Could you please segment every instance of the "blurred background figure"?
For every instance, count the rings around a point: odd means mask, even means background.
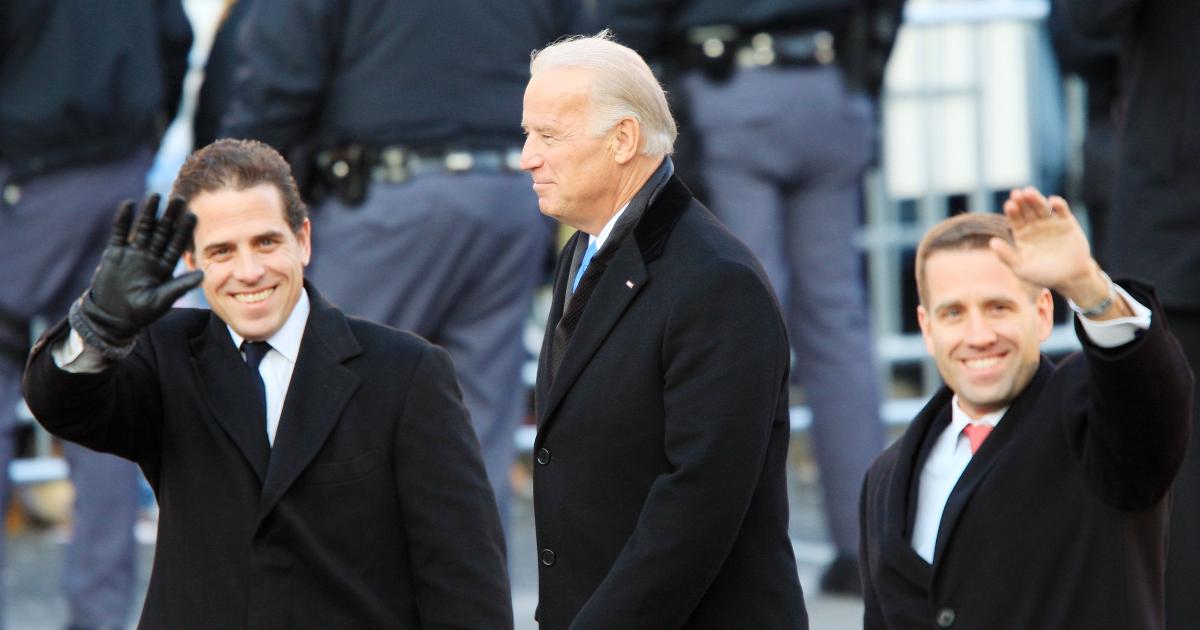
[[[0,471],[7,471],[13,452],[13,427],[19,396],[19,379],[30,340],[30,323],[36,318],[60,319],[87,286],[110,229],[108,223],[119,200],[141,197],[158,138],[177,108],[192,35],[179,0],[142,0],[113,3],[48,0],[0,4],[0,265],[5,277],[0,284]],[[138,504],[140,471],[131,463],[69,445],[65,449],[76,494],[73,537],[65,556],[62,585],[69,607],[72,628],[125,626],[134,594],[134,525]],[[0,506],[8,506],[6,474]]]
[[[276,147],[290,159],[313,203],[316,244],[311,276],[333,302],[352,314],[416,332],[449,351],[454,361],[502,514],[508,515],[509,473],[515,457],[513,433],[528,397],[520,374],[527,355],[521,336],[548,249],[549,224],[538,212],[527,174],[518,172],[521,108],[530,52],[568,32],[575,14],[571,0],[447,1],[403,4],[384,0],[253,2],[240,30],[236,79],[221,135],[259,139]]]
[[[1069,24],[1085,36],[1120,39],[1120,80],[1123,94],[1117,133],[1118,158],[1115,189],[1106,236],[1100,248],[1109,269],[1153,281],[1174,332],[1183,346],[1193,372],[1200,372],[1200,79],[1200,50],[1195,40],[1200,30],[1200,3],[1169,0],[1065,0],[1063,9]],[[1188,452],[1173,493],[1167,568],[1167,629],[1195,628],[1200,615],[1197,578],[1200,573],[1200,425],[1200,399],[1194,398],[1192,429]]]
[[[1086,208],[1091,240],[1097,245],[1105,241],[1107,223],[1116,181],[1117,157],[1116,137],[1120,92],[1119,67],[1119,39],[1115,37],[1096,38],[1085,36],[1068,22],[1064,13],[1065,0],[1054,0],[1050,6],[1046,22],[1054,53],[1063,76],[1079,76],[1085,88],[1085,127],[1082,145],[1082,162],[1077,181],[1068,181],[1066,188],[1069,195],[1082,201]],[[1102,252],[1095,252],[1100,261]]]
[[[237,35],[254,0],[219,0],[223,6],[219,13],[215,34],[208,52],[204,69],[203,81],[198,91],[192,122],[193,148],[199,149],[210,144],[219,137],[221,119],[231,102],[234,89],[237,60]]]
[[[862,176],[875,159],[877,124],[874,102],[882,85],[883,69],[897,31],[902,1],[832,0],[686,0],[672,6],[649,0],[614,0],[597,4],[596,23],[612,28],[619,40],[658,62],[675,97],[687,154],[681,157],[681,174],[691,180],[690,166],[703,183],[702,199],[759,257],[783,306],[794,354],[793,381],[801,385],[812,416],[811,434],[836,557],[821,577],[821,589],[830,593],[859,594],[857,497],[866,468],[884,445],[874,345],[868,320],[860,251],[855,239],[862,217]]]

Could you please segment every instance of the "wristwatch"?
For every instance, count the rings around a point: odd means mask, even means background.
[[[1114,300],[1114,296],[1113,283],[1111,279],[1105,272],[1101,271],[1101,274],[1108,285],[1108,290],[1107,294],[1100,302],[1093,306],[1085,309],[1081,307],[1080,314],[1085,317],[1093,319],[1101,316],[1111,308]]]

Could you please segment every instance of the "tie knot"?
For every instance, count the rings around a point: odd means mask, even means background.
[[[256,371],[267,353],[271,348],[270,344],[264,341],[243,341],[241,348],[245,355],[245,359],[248,366]]]
[[[993,428],[993,426],[986,424],[968,424],[964,427],[963,432],[969,441],[972,454],[976,453]]]

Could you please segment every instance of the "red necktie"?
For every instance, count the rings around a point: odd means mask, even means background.
[[[993,428],[990,424],[969,424],[964,427],[963,432],[969,441],[972,454],[976,453]]]

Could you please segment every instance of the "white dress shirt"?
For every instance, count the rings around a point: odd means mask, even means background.
[[[630,203],[626,202],[609,220],[598,235],[589,235],[589,239],[588,243],[589,247],[595,245],[593,256],[600,250],[611,233],[616,223],[620,217],[628,207]],[[575,283],[573,282],[565,287],[564,313],[575,291]],[[583,261],[581,257],[580,262],[580,267],[573,267],[571,278],[581,280],[582,276],[578,273]]]
[[[299,300],[284,324],[276,333],[266,340],[271,347],[259,365],[259,372],[264,382],[266,397],[266,429],[269,442],[272,446],[277,432],[279,422],[310,310],[310,305],[306,290],[302,290]],[[229,332],[236,347],[240,348],[244,339],[230,327]]]
[[[302,290],[298,302],[281,328],[267,340],[271,347],[258,368],[265,387],[267,415],[265,427],[271,446],[274,440],[310,310],[310,303],[306,290]],[[67,338],[50,349],[52,357],[59,368],[71,373],[95,373],[107,368],[107,361],[99,351],[85,343],[73,328]],[[240,348],[243,338],[232,329],[228,328],[235,347]]]
[[[985,415],[978,419],[971,419],[961,408],[956,394],[951,403],[951,423],[937,438],[926,459],[920,473],[918,496],[911,543],[912,547],[926,562],[933,563],[936,540],[945,506],[962,473],[968,465],[972,455],[968,440],[961,430],[969,423],[988,424],[994,428],[1000,423],[1007,408]],[[1103,321],[1094,321],[1082,316],[1080,307],[1069,302],[1091,342],[1098,346],[1108,348],[1120,346],[1133,340],[1138,330],[1149,329],[1152,311],[1132,298],[1122,287],[1113,284],[1117,296],[1123,298],[1133,312],[1134,316]]]
[[[589,245],[595,243],[597,252],[600,250],[611,233],[616,223],[620,217],[628,207],[630,203],[626,202],[609,220],[598,235],[593,236],[589,234]]]

